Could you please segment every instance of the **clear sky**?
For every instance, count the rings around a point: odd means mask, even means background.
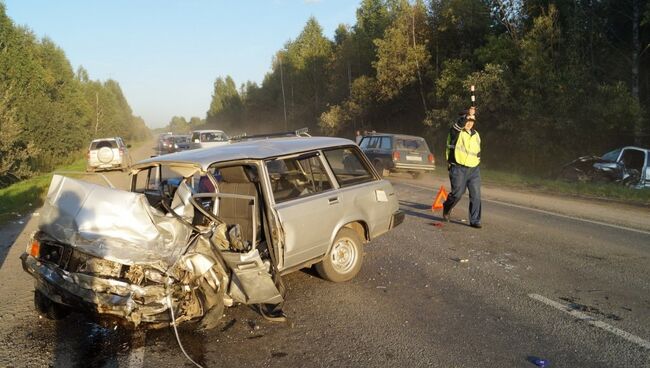
[[[47,36],[64,50],[74,69],[81,65],[88,71],[91,79],[105,80],[111,78],[118,81],[135,115],[142,116],[150,127],[160,127],[166,125],[174,114],[188,119],[193,116],[204,118],[210,102],[214,80],[219,76],[231,75],[238,85],[250,80],[260,83],[270,68],[273,55],[289,40],[297,38],[310,16],[314,15],[323,28],[325,36],[332,39],[336,28],[341,23],[353,25],[360,0],[253,0],[249,1],[201,0],[16,0],[0,0],[5,3],[7,13],[15,24],[29,27],[38,37]]]

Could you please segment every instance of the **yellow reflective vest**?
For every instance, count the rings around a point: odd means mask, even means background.
[[[472,135],[463,128],[458,134],[456,142],[452,144],[451,140],[452,134],[448,138],[447,158],[449,159],[449,151],[453,150],[455,162],[461,165],[469,167],[477,167],[480,163],[480,150],[481,152],[480,144],[481,142],[479,133],[474,130]]]

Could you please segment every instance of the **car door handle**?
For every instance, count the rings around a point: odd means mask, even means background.
[[[328,203],[331,205],[339,203],[339,198],[337,197],[333,197],[328,199]]]

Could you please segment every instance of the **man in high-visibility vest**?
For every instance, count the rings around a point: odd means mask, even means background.
[[[450,215],[453,208],[460,200],[466,189],[468,189],[470,201],[469,207],[470,221],[470,226],[477,228],[481,228],[480,168],[479,170],[481,148],[480,147],[480,137],[478,132],[473,129],[475,121],[474,111],[476,110],[472,106],[467,114],[454,124],[450,130],[447,140],[446,156],[448,164],[451,187],[451,191],[447,199],[443,204],[443,219],[450,222]]]

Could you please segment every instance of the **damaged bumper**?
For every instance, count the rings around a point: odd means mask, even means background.
[[[108,315],[122,318],[132,323],[136,326],[142,322],[154,323],[161,322],[170,322],[168,307],[166,300],[167,296],[174,289],[166,289],[164,285],[139,286],[122,281],[93,276],[81,273],[74,273],[63,270],[57,266],[40,261],[25,252],[21,257],[23,269],[34,277],[36,281],[36,288],[43,293],[54,302],[100,315]]]

